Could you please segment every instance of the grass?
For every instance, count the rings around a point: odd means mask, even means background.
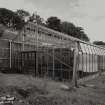
[[[62,89],[61,90],[61,86],[65,84],[64,83],[52,81],[53,80],[35,78],[31,76],[27,75],[11,74],[0,74],[0,96],[9,94],[15,97],[16,97],[17,100],[15,101],[14,105],[105,105],[105,76],[103,75],[99,77],[96,79],[89,81],[85,82],[85,84],[89,84],[86,86],[80,86],[79,88],[75,89],[71,89],[67,91],[66,91]],[[70,83],[66,83],[66,85],[71,86],[71,84]],[[89,85],[94,85],[91,87],[89,87]],[[19,101],[20,100],[22,101]]]

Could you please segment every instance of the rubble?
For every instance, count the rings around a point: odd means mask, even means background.
[[[14,100],[15,102],[15,97],[14,96],[6,95],[4,96],[0,96],[0,105],[5,105],[6,104],[13,105]]]

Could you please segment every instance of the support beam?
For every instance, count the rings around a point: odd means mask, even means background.
[[[10,45],[10,70],[12,66],[12,41],[9,41]]]
[[[55,76],[55,52],[53,47],[53,80]]]
[[[74,56],[73,69],[73,75],[72,82],[75,87],[78,87],[77,80],[77,75],[78,63],[78,53],[79,55],[78,51],[79,53],[78,47],[78,43],[75,43]]]

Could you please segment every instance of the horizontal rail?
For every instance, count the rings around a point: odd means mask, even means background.
[[[60,60],[58,57],[54,56],[55,59],[58,60],[58,61],[66,66],[71,69],[72,67]],[[52,56],[52,55],[47,53],[47,55]]]
[[[97,47],[103,49],[105,49],[105,48],[97,45],[95,45],[91,43],[83,41],[77,38],[71,36],[67,34],[62,33],[51,29],[40,25],[37,25],[31,22],[28,23],[34,26],[34,27],[38,27],[40,31],[41,28],[43,30],[41,31],[48,32],[50,35],[51,33],[53,37],[53,34],[55,34],[60,37],[67,38],[68,40],[72,40],[73,41],[82,43],[92,46]]]
[[[10,58],[8,58],[0,58],[0,60],[6,60]]]

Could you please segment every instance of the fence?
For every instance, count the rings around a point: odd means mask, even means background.
[[[10,45],[9,41],[5,40],[0,40],[0,70],[2,70],[7,69],[10,65],[10,48],[9,45],[10,47],[9,43]]]
[[[17,42],[11,42],[11,66],[12,70],[16,70],[15,71],[27,74],[31,74],[36,76],[43,77],[47,76],[47,77],[59,80],[71,80],[72,76],[73,62],[73,51],[69,48],[50,47],[46,46],[43,47],[43,46],[38,47],[36,51],[36,46],[31,44],[21,43]],[[23,45],[24,44],[24,48]]]
[[[76,86],[78,80],[80,79],[84,80],[87,77],[96,74],[101,74],[105,69],[105,49],[101,47],[93,45],[89,43],[84,42],[76,39],[75,40],[70,37],[69,38],[67,37],[65,38],[62,34],[63,38],[56,35],[58,34],[52,36],[48,34],[40,33],[38,31],[38,34],[40,34],[38,38],[37,36],[37,40],[35,39],[32,41],[35,43],[30,43],[29,40],[31,41],[33,39],[25,38],[24,42],[20,42],[5,40],[0,40],[0,70],[4,71],[6,68],[7,72],[9,70],[12,72],[16,72],[20,73],[29,74],[39,77],[47,77],[52,78],[56,80],[64,80],[69,81],[73,80]],[[26,41],[27,39],[28,41],[28,42]]]
[[[8,69],[6,68],[11,68],[12,73],[13,72],[16,72],[28,74],[33,74],[31,75],[42,77],[47,76],[54,79],[63,80],[69,80],[71,81],[73,77],[73,75],[76,80],[83,78],[82,79],[86,77],[94,74],[99,73],[105,70],[105,63],[104,65],[105,59],[105,49],[100,47],[85,43],[80,42],[76,43],[77,47],[74,48],[77,48],[77,52],[76,52],[71,48],[50,47],[46,46],[47,47],[40,46],[36,51],[36,46],[32,44],[27,43],[17,42],[5,40],[1,40],[0,43],[0,66],[1,70]],[[76,55],[78,57],[75,57],[75,53]],[[37,57],[37,62],[36,59],[36,55]],[[74,76],[73,74],[74,72]]]

